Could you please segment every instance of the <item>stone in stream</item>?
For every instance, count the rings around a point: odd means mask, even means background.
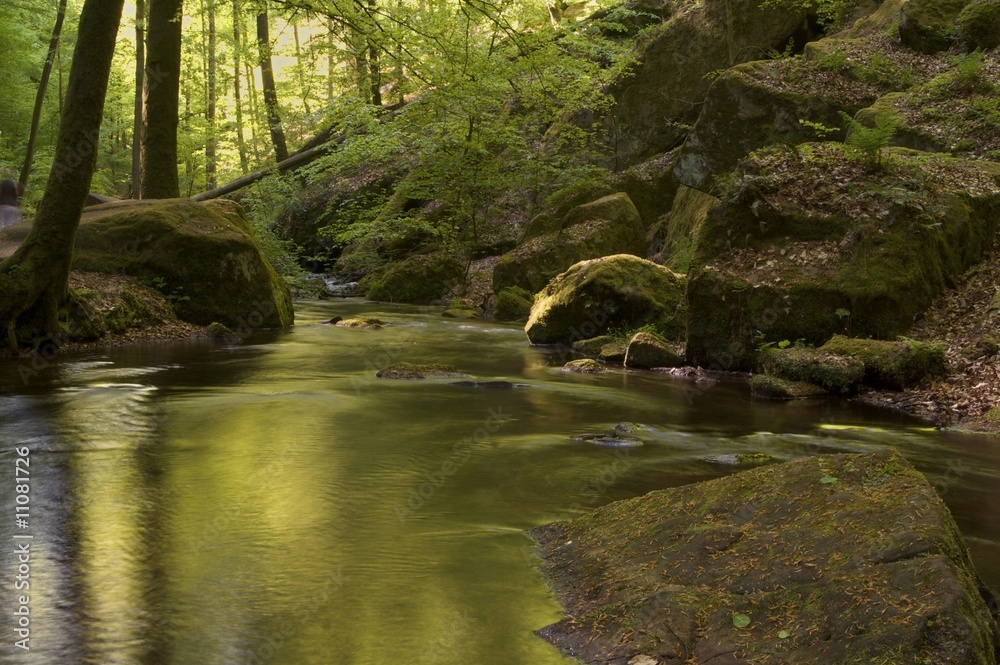
[[[377,372],[376,377],[381,378],[411,380],[431,378],[457,378],[466,377],[467,375],[458,371],[453,366],[436,364],[417,364],[405,362],[400,362],[389,366]]]
[[[374,317],[359,317],[357,318],[343,319],[335,322],[336,327],[357,329],[378,330],[384,326],[386,322]]]
[[[953,518],[926,479],[894,450],[874,453],[816,456],[615,502],[577,519],[539,527],[530,533],[541,546],[545,571],[570,618],[538,631],[541,636],[584,662],[623,665],[653,659],[661,665],[763,663],[774,665],[874,663],[994,664],[1000,640],[995,599],[979,578]]]
[[[617,432],[612,432],[605,434],[583,434],[570,436],[571,440],[578,441],[584,441],[607,447],[635,447],[642,446],[643,442],[638,438],[621,434]]]
[[[565,364],[560,371],[579,373],[585,373],[594,374],[607,372],[608,368],[600,362],[589,358],[570,361]]]

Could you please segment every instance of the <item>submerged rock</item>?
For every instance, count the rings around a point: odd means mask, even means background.
[[[751,394],[755,397],[766,399],[783,400],[818,398],[826,397],[830,394],[821,387],[805,381],[792,381],[770,376],[763,374],[757,374],[751,379],[750,386]]]
[[[381,329],[385,324],[385,322],[375,317],[360,317],[356,318],[342,319],[333,323],[336,327],[375,330]]]
[[[643,442],[639,438],[616,432],[602,434],[583,434],[570,436],[571,440],[578,441],[583,441],[606,447],[635,447],[642,446]]]
[[[592,359],[580,359],[567,362],[562,368],[562,371],[580,373],[603,373],[609,370],[604,364]]]
[[[777,665],[871,663],[888,654],[892,663],[992,664],[1000,641],[994,600],[979,579],[953,519],[929,483],[893,450],[873,454],[817,456],[612,503],[576,520],[546,525],[530,532],[542,547],[546,573],[571,617],[538,632],[568,654],[591,663],[627,663],[656,653],[659,663],[766,663]]]
[[[499,390],[506,390],[513,389],[519,385],[509,381],[501,380],[492,380],[488,381],[463,381],[451,382],[449,385],[466,388],[479,388]]]
[[[683,339],[686,320],[683,277],[661,266],[635,256],[621,254],[577,263],[551,281],[537,297],[524,331],[533,344],[570,344],[602,334],[614,327],[634,329],[650,323],[670,338]]]
[[[468,376],[449,365],[429,364],[417,364],[405,362],[400,362],[387,367],[377,372],[376,377],[381,378],[410,380],[432,378],[458,378]]]

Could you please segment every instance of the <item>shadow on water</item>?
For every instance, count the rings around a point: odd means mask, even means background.
[[[561,663],[565,659],[531,632],[561,617],[535,566],[538,562],[523,529],[581,514],[609,501],[731,473],[727,455],[753,451],[784,460],[820,453],[898,448],[929,477],[953,510],[987,582],[1000,587],[1000,446],[990,437],[939,433],[898,414],[841,402],[774,404],[749,400],[746,384],[735,380],[708,384],[641,371],[585,376],[561,372],[558,352],[529,347],[517,326],[444,320],[439,310],[345,302],[300,304],[296,329],[235,345],[195,342],[140,346],[54,360],[24,387],[16,363],[0,364],[0,463],[9,468],[16,446],[31,449],[31,647],[15,662],[220,664]],[[451,363],[478,381],[501,379],[518,384],[510,390],[452,386],[448,380],[393,381],[374,378],[378,368],[398,361]],[[348,330],[318,323],[334,315],[372,314],[392,323],[380,331]],[[623,421],[635,424],[629,446],[600,445],[579,435],[607,434]],[[10,542],[17,527],[0,519],[0,536]],[[13,505],[13,487],[1,484],[1,505]],[[9,642],[0,647],[0,662],[15,655]],[[5,634],[12,634],[11,613],[3,612]],[[7,556],[3,574],[15,569]]]

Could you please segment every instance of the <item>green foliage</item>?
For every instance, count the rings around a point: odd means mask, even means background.
[[[840,128],[836,127],[829,127],[819,122],[815,122],[804,119],[798,119],[799,124],[806,128],[811,129],[820,141],[825,140],[829,135],[840,131]]]
[[[761,8],[774,9],[782,9],[792,11],[804,11],[816,14],[820,24],[824,26],[832,25],[842,16],[849,5],[848,0],[765,0],[761,4]]]
[[[284,212],[289,201],[294,199],[299,187],[295,179],[289,176],[274,175],[264,178],[247,190],[248,194],[242,202],[253,231],[255,239],[269,262],[279,274],[294,285],[303,286],[307,276],[299,263],[300,255],[293,243],[280,237],[277,230],[277,223],[280,215]]]
[[[687,236],[682,236],[671,242],[671,249],[669,258],[667,262],[667,266],[674,271],[686,274],[689,270],[696,246],[694,240]]]
[[[860,123],[848,114],[841,112],[840,115],[848,126],[847,145],[859,152],[867,165],[875,169],[883,167],[883,149],[887,146],[901,124],[901,120],[897,115],[889,113],[882,113],[875,118],[874,127],[868,127]]]

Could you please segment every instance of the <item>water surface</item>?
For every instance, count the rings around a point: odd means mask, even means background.
[[[990,437],[944,434],[892,412],[839,402],[776,404],[750,400],[745,382],[707,384],[642,371],[590,376],[562,373],[559,353],[530,347],[518,325],[445,320],[438,309],[342,302],[298,304],[296,329],[228,345],[205,341],[150,345],[65,357],[34,365],[11,361],[0,364],[0,459],[6,478],[0,485],[0,535],[7,553],[15,535],[31,534],[31,652],[13,648],[13,555],[4,556],[1,663],[371,665],[390,663],[544,665],[569,662],[532,632],[562,617],[545,584],[525,529],[581,513],[613,500],[730,473],[734,468],[706,461],[710,456],[761,451],[782,460],[820,453],[897,448],[933,481],[957,517],[986,582],[1000,588],[1000,444]],[[521,385],[512,390],[455,387],[447,381],[395,381],[375,379],[377,369],[397,361],[450,363],[477,380],[504,379]],[[30,527],[18,530],[14,520],[13,461],[17,447],[29,446],[31,461]],[[608,432],[621,422],[639,423],[641,446],[612,448],[570,438],[578,434]],[[318,324],[333,315],[375,315],[393,324],[380,331],[347,330]]]

